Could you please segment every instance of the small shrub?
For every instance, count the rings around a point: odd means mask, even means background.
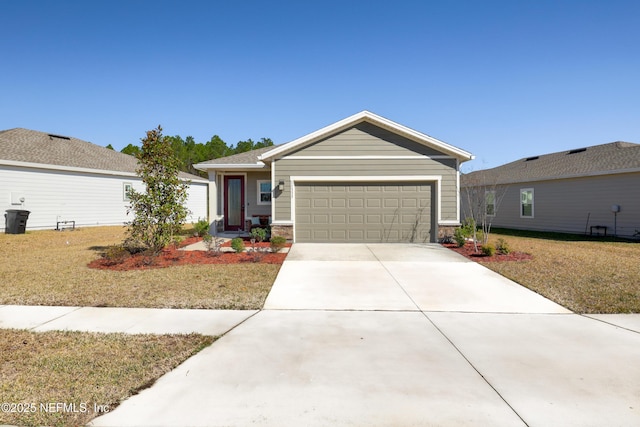
[[[455,241],[458,247],[462,247],[465,245],[467,236],[465,235],[465,231],[461,228],[456,228],[454,232],[454,234],[453,238]]]
[[[151,248],[139,239],[133,237],[129,237],[123,242],[122,247],[127,250],[130,254],[134,255],[140,253],[146,252]]]
[[[240,253],[244,251],[245,247],[243,239],[239,238],[235,238],[231,240],[231,246],[234,251],[238,253]]]
[[[122,245],[113,245],[106,248],[106,250],[102,253],[102,257],[108,261],[112,265],[120,264],[130,257],[131,253]]]
[[[476,223],[474,219],[472,218],[466,218],[462,223],[461,229],[465,236],[466,237],[471,237],[476,229]]]
[[[500,238],[499,238],[496,243],[496,248],[497,252],[501,254],[508,255],[511,251],[511,249],[509,245],[504,239]]]
[[[282,236],[272,236],[270,242],[270,247],[272,252],[275,253],[279,252],[285,246],[286,242],[286,238]]]
[[[264,252],[259,250],[256,250],[254,247],[254,249],[250,254],[250,260],[253,262],[260,262],[264,256]]]
[[[195,223],[193,225],[194,235],[197,236],[204,236],[209,233],[209,224],[207,220],[205,219],[200,219]]]
[[[222,254],[221,249],[222,239],[215,238],[210,234],[208,233],[203,236],[203,241],[207,250],[207,255],[216,257]]]
[[[263,228],[256,228],[252,229],[250,234],[252,239],[254,239],[258,242],[261,242],[265,240],[267,235],[267,231]]]
[[[486,244],[481,246],[481,250],[484,255],[487,256],[491,257],[495,255],[496,251],[496,249],[494,245],[490,244]]]

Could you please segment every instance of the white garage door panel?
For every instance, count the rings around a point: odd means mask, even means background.
[[[295,201],[296,217],[295,230],[297,242],[366,242],[370,243],[385,242],[432,242],[434,216],[432,212],[434,193],[432,183],[397,183],[389,184],[377,182],[372,184],[326,183],[296,183],[296,197]]]

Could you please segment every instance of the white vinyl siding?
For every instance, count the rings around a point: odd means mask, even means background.
[[[0,166],[0,210],[3,214],[6,209],[22,209],[30,211],[26,229],[55,229],[57,221],[76,221],[76,226],[121,225],[132,220],[132,216],[127,214],[128,201],[124,200],[124,190],[128,184],[137,191],[144,191],[144,186],[139,178],[131,176],[103,175],[101,174],[51,170],[13,166]],[[192,182],[188,191],[187,207],[190,212],[187,222],[194,222],[201,218],[207,218],[207,183]],[[20,205],[12,204],[11,194],[19,194],[25,199]],[[5,222],[0,221],[0,230],[4,230]]]

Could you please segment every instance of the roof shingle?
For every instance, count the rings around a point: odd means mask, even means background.
[[[135,174],[138,162],[135,157],[106,148],[80,139],[20,128],[0,131],[0,159],[3,160],[69,167],[131,173]],[[186,173],[180,173],[181,178],[202,180],[202,178]]]
[[[473,172],[461,176],[462,186],[476,181],[478,176],[482,173],[482,181],[494,184],[506,184],[584,176],[621,172],[629,170],[640,170],[640,144],[619,141],[605,144],[525,158],[495,168]]]
[[[269,146],[237,154],[219,158],[206,161],[198,164],[203,166],[210,165],[253,165],[258,163],[259,161],[258,157],[264,153],[274,149],[277,146]]]

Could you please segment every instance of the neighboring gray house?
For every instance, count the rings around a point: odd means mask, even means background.
[[[364,111],[285,144],[200,163],[196,167],[209,173],[209,217],[225,230],[246,229],[248,223],[262,216],[272,224],[273,234],[285,236],[295,242],[433,242],[446,230],[459,225],[459,165],[473,157],[470,153],[369,112]]]
[[[75,226],[117,225],[133,219],[127,213],[128,201],[125,194],[127,189],[131,187],[139,191],[145,190],[142,181],[135,173],[137,161],[134,157],[74,138],[19,128],[0,131],[0,214],[12,208],[31,211],[27,223],[27,229],[54,229],[62,221],[75,221]],[[187,205],[191,213],[189,221],[207,217],[208,181],[195,175],[181,174],[181,178],[191,180]],[[0,223],[0,231],[4,231],[5,221],[3,217]]]
[[[488,203],[486,208],[490,214],[495,208],[495,214],[491,217],[493,227],[586,234],[602,234],[632,237],[640,230],[640,145],[626,142],[615,142],[606,144],[526,158],[491,169],[464,174],[461,179],[463,210],[463,218],[468,216],[466,191],[475,188],[484,190]],[[495,206],[490,202],[494,199],[501,202]]]

